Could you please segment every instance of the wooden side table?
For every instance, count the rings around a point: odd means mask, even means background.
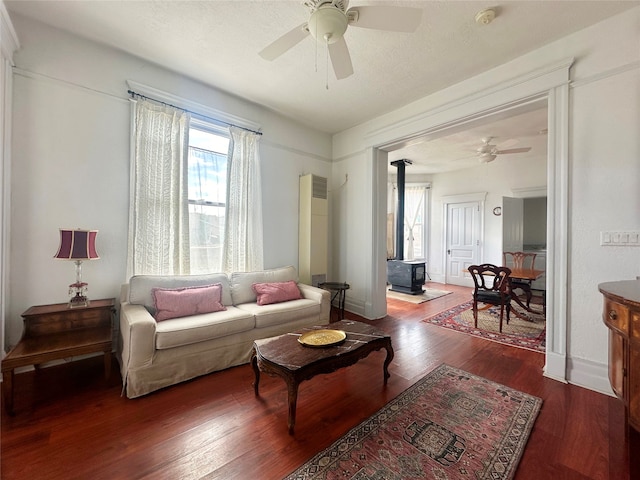
[[[104,352],[104,369],[106,378],[110,378],[111,368],[112,336],[112,324],[115,311],[115,298],[90,301],[90,306],[70,309],[67,303],[33,306],[23,313],[24,329],[21,339],[2,361],[1,366],[3,377],[2,387],[5,407],[9,414],[13,416],[13,393],[14,369],[23,366],[33,365],[37,368],[41,363],[97,352]]]
[[[332,292],[331,302],[331,308],[333,311],[334,305],[334,301],[337,299],[338,320],[343,320],[344,318],[345,300],[346,292],[350,287],[349,283],[335,282],[323,282],[318,284],[318,288],[324,289]],[[331,318],[329,322],[332,322]]]

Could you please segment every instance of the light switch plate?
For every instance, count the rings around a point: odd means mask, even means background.
[[[605,232],[600,232],[600,246],[640,246],[640,231],[607,231]]]

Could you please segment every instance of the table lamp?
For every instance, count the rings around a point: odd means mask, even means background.
[[[69,295],[72,296],[69,303],[69,308],[85,307],[89,305],[89,301],[86,295],[88,284],[82,281],[82,262],[85,260],[94,260],[100,258],[95,247],[95,239],[99,230],[65,229],[60,229],[60,246],[54,258],[74,261],[76,266],[76,282],[69,285]]]

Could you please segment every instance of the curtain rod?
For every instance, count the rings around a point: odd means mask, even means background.
[[[229,126],[234,127],[257,134],[258,135],[262,135],[262,132],[257,131],[244,127],[227,122],[214,118],[206,116],[196,112],[191,111],[181,107],[165,102],[143,95],[131,90],[126,91],[131,97],[135,97],[135,96],[178,109],[198,116],[199,117]]]

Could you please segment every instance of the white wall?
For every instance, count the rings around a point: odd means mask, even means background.
[[[445,248],[443,231],[445,226],[443,197],[470,193],[487,192],[484,211],[484,241],[481,247],[482,256],[478,261],[501,264],[502,260],[502,217],[493,215],[492,210],[498,206],[502,207],[502,197],[513,197],[513,189],[546,186],[546,157],[520,159],[516,157],[497,159],[495,161],[467,169],[432,175],[431,204],[431,227],[428,271],[433,281],[444,281],[446,259],[444,255]]]
[[[572,154],[571,184],[572,200],[570,224],[573,241],[570,246],[571,327],[569,348],[573,356],[600,362],[607,362],[606,338],[608,334],[601,321],[602,299],[596,292],[598,283],[634,278],[640,274],[640,247],[604,247],[599,244],[601,231],[640,230],[640,143],[638,135],[640,131],[640,30],[636,27],[640,21],[640,15],[635,15],[635,37],[626,41],[634,45],[636,67],[602,78],[587,78],[584,83],[578,83],[572,91],[573,116],[570,130]]]
[[[15,344],[22,332],[21,313],[32,305],[64,302],[68,299],[67,286],[75,280],[73,263],[52,259],[58,246],[58,227],[98,229],[97,247],[101,260],[83,263],[83,280],[89,282],[89,298],[117,297],[125,280],[128,214],[130,109],[126,80],[133,80],[260,124],[262,128],[261,150],[263,185],[264,255],[266,268],[297,263],[298,176],[307,172],[329,178],[331,170],[331,138],[327,135],[304,127],[261,107],[115,50],[107,48],[18,16],[11,18],[23,47],[15,54],[13,146],[9,284],[5,346]]]
[[[567,265],[557,265],[558,271],[567,273],[568,285],[557,279],[568,302],[559,302],[558,319],[566,314],[566,339],[561,331],[552,338],[563,357],[566,344],[567,366],[566,376],[571,382],[608,392],[607,365],[607,331],[601,320],[602,300],[596,285],[605,281],[633,278],[640,273],[640,248],[600,247],[598,233],[602,230],[640,230],[640,183],[639,168],[640,94],[640,6],[539,49],[497,68],[334,136],[334,158],[339,160],[339,172],[350,171],[350,180],[370,185],[362,196],[350,196],[348,208],[356,215],[371,217],[372,193],[381,183],[375,177],[380,167],[368,164],[379,160],[369,153],[372,147],[385,145],[406,136],[465,117],[483,100],[473,96],[486,91],[486,103],[502,83],[509,87],[502,92],[506,102],[512,98],[519,85],[508,85],[508,81],[573,57],[568,116],[568,145],[554,144],[553,154],[568,152],[568,159],[559,164],[560,171],[567,166],[568,190],[558,187],[569,203],[563,206],[564,198],[557,198],[550,208],[558,208],[562,218],[552,218],[551,222],[562,222],[567,214],[567,254],[559,254],[549,260],[557,264],[566,259]],[[352,243],[334,243],[339,256],[348,259],[350,268],[371,272],[377,252]],[[380,290],[375,283],[360,289],[357,284],[348,295],[349,307],[367,305]],[[345,237],[367,239],[376,234],[374,230],[358,230],[359,225],[346,222],[336,226]],[[350,280],[354,283],[377,277],[374,273]],[[540,78],[528,77],[527,82],[534,85]],[[554,92],[553,101],[561,100]]]

